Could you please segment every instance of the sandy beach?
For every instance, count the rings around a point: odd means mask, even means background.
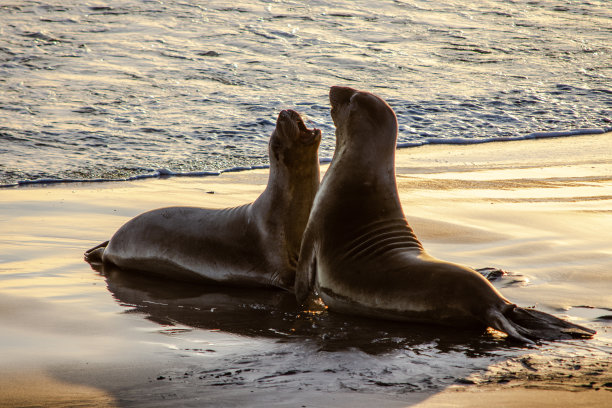
[[[507,274],[493,282],[507,298],[522,306],[531,306],[597,330],[594,339],[544,343],[530,347],[508,341],[499,332],[462,332],[455,329],[375,321],[329,314],[320,304],[302,312],[289,295],[278,291],[203,287],[160,281],[115,270],[95,271],[83,259],[83,251],[109,238],[126,220],[147,210],[173,204],[218,208],[235,206],[255,200],[266,184],[268,171],[263,169],[204,177],[177,177],[124,182],[59,184],[0,189],[0,380],[0,407],[40,406],[149,407],[183,406],[424,407],[509,407],[610,406],[612,391],[612,133],[600,135],[466,145],[430,145],[396,151],[397,182],[406,217],[427,250],[436,257],[478,268],[500,268]]]

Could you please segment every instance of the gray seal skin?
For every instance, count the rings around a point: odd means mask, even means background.
[[[122,226],[110,240],[85,252],[85,259],[91,263],[101,262],[114,264],[122,269],[140,271],[181,280],[248,286],[271,286],[293,291],[296,265],[303,233],[320,180],[318,151],[322,131],[307,128],[299,114],[291,110],[283,110],[279,115],[269,143],[270,169],[267,187],[253,203],[226,209],[210,209],[191,207],[172,207],[153,210],[135,217]]]
[[[318,294],[331,311],[396,320],[445,324],[455,326],[489,326],[506,333],[513,338],[529,343],[534,339],[553,339],[591,336],[596,332],[535,310],[520,308],[503,297],[482,275],[467,267],[436,259],[426,252],[406,220],[398,195],[395,176],[395,154],[397,134],[397,121],[393,111],[386,102],[373,94],[344,87],[332,87],[330,93],[331,113],[336,129],[336,149],[331,164],[320,185],[304,235],[296,274],[295,291],[298,302],[303,302],[310,293]]]

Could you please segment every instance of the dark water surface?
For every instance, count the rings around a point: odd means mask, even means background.
[[[550,0],[532,1],[483,0],[476,2],[459,1],[252,1],[238,2],[169,0],[91,1],[84,2],[8,0],[0,3],[0,185],[44,179],[113,179],[163,173],[203,172],[267,164],[267,142],[279,110],[293,107],[308,118],[308,125],[322,128],[324,135],[320,157],[331,157],[334,141],[327,96],[330,85],[348,85],[375,92],[385,98],[398,113],[401,144],[457,143],[530,137],[537,132],[572,132],[587,128],[598,132],[611,126],[612,94],[612,8],[607,0],[575,1]]]

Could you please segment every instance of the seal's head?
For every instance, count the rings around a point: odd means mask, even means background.
[[[269,149],[271,165],[279,164],[283,165],[292,171],[299,171],[305,166],[312,166],[313,157],[316,161],[318,167],[317,151],[321,140],[321,131],[315,128],[308,129],[300,115],[296,112],[292,110],[282,110],[278,116],[275,129],[270,139]]]
[[[295,269],[303,235],[314,199],[319,186],[320,176],[319,168],[318,149],[321,139],[321,131],[315,128],[308,129],[299,114],[292,110],[282,110],[278,116],[276,127],[271,136],[269,146],[270,170],[268,183],[266,190],[254,204],[263,203],[266,210],[263,211],[269,229],[271,224],[282,230],[282,247],[277,244],[273,252],[285,254],[287,262],[285,271],[275,278],[275,285],[285,288],[291,288],[293,284]]]
[[[331,115],[336,127],[337,148],[346,144],[357,143],[371,145],[395,146],[397,135],[397,119],[391,107],[383,100],[377,96],[368,92],[363,92],[347,87],[333,86],[330,90]]]

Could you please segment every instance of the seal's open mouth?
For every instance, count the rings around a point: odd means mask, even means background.
[[[321,132],[318,128],[308,129],[300,115],[296,112],[288,109],[289,110],[283,110],[279,115],[279,121],[283,122],[283,130],[285,130],[287,134],[292,134],[297,135],[298,140],[305,145],[310,145],[319,141],[321,136]],[[290,122],[293,129],[289,129],[288,122]]]
[[[302,143],[310,145],[314,143],[318,140],[320,140],[321,132],[318,128],[308,129],[300,116],[298,115],[297,125],[299,132],[299,138]]]

